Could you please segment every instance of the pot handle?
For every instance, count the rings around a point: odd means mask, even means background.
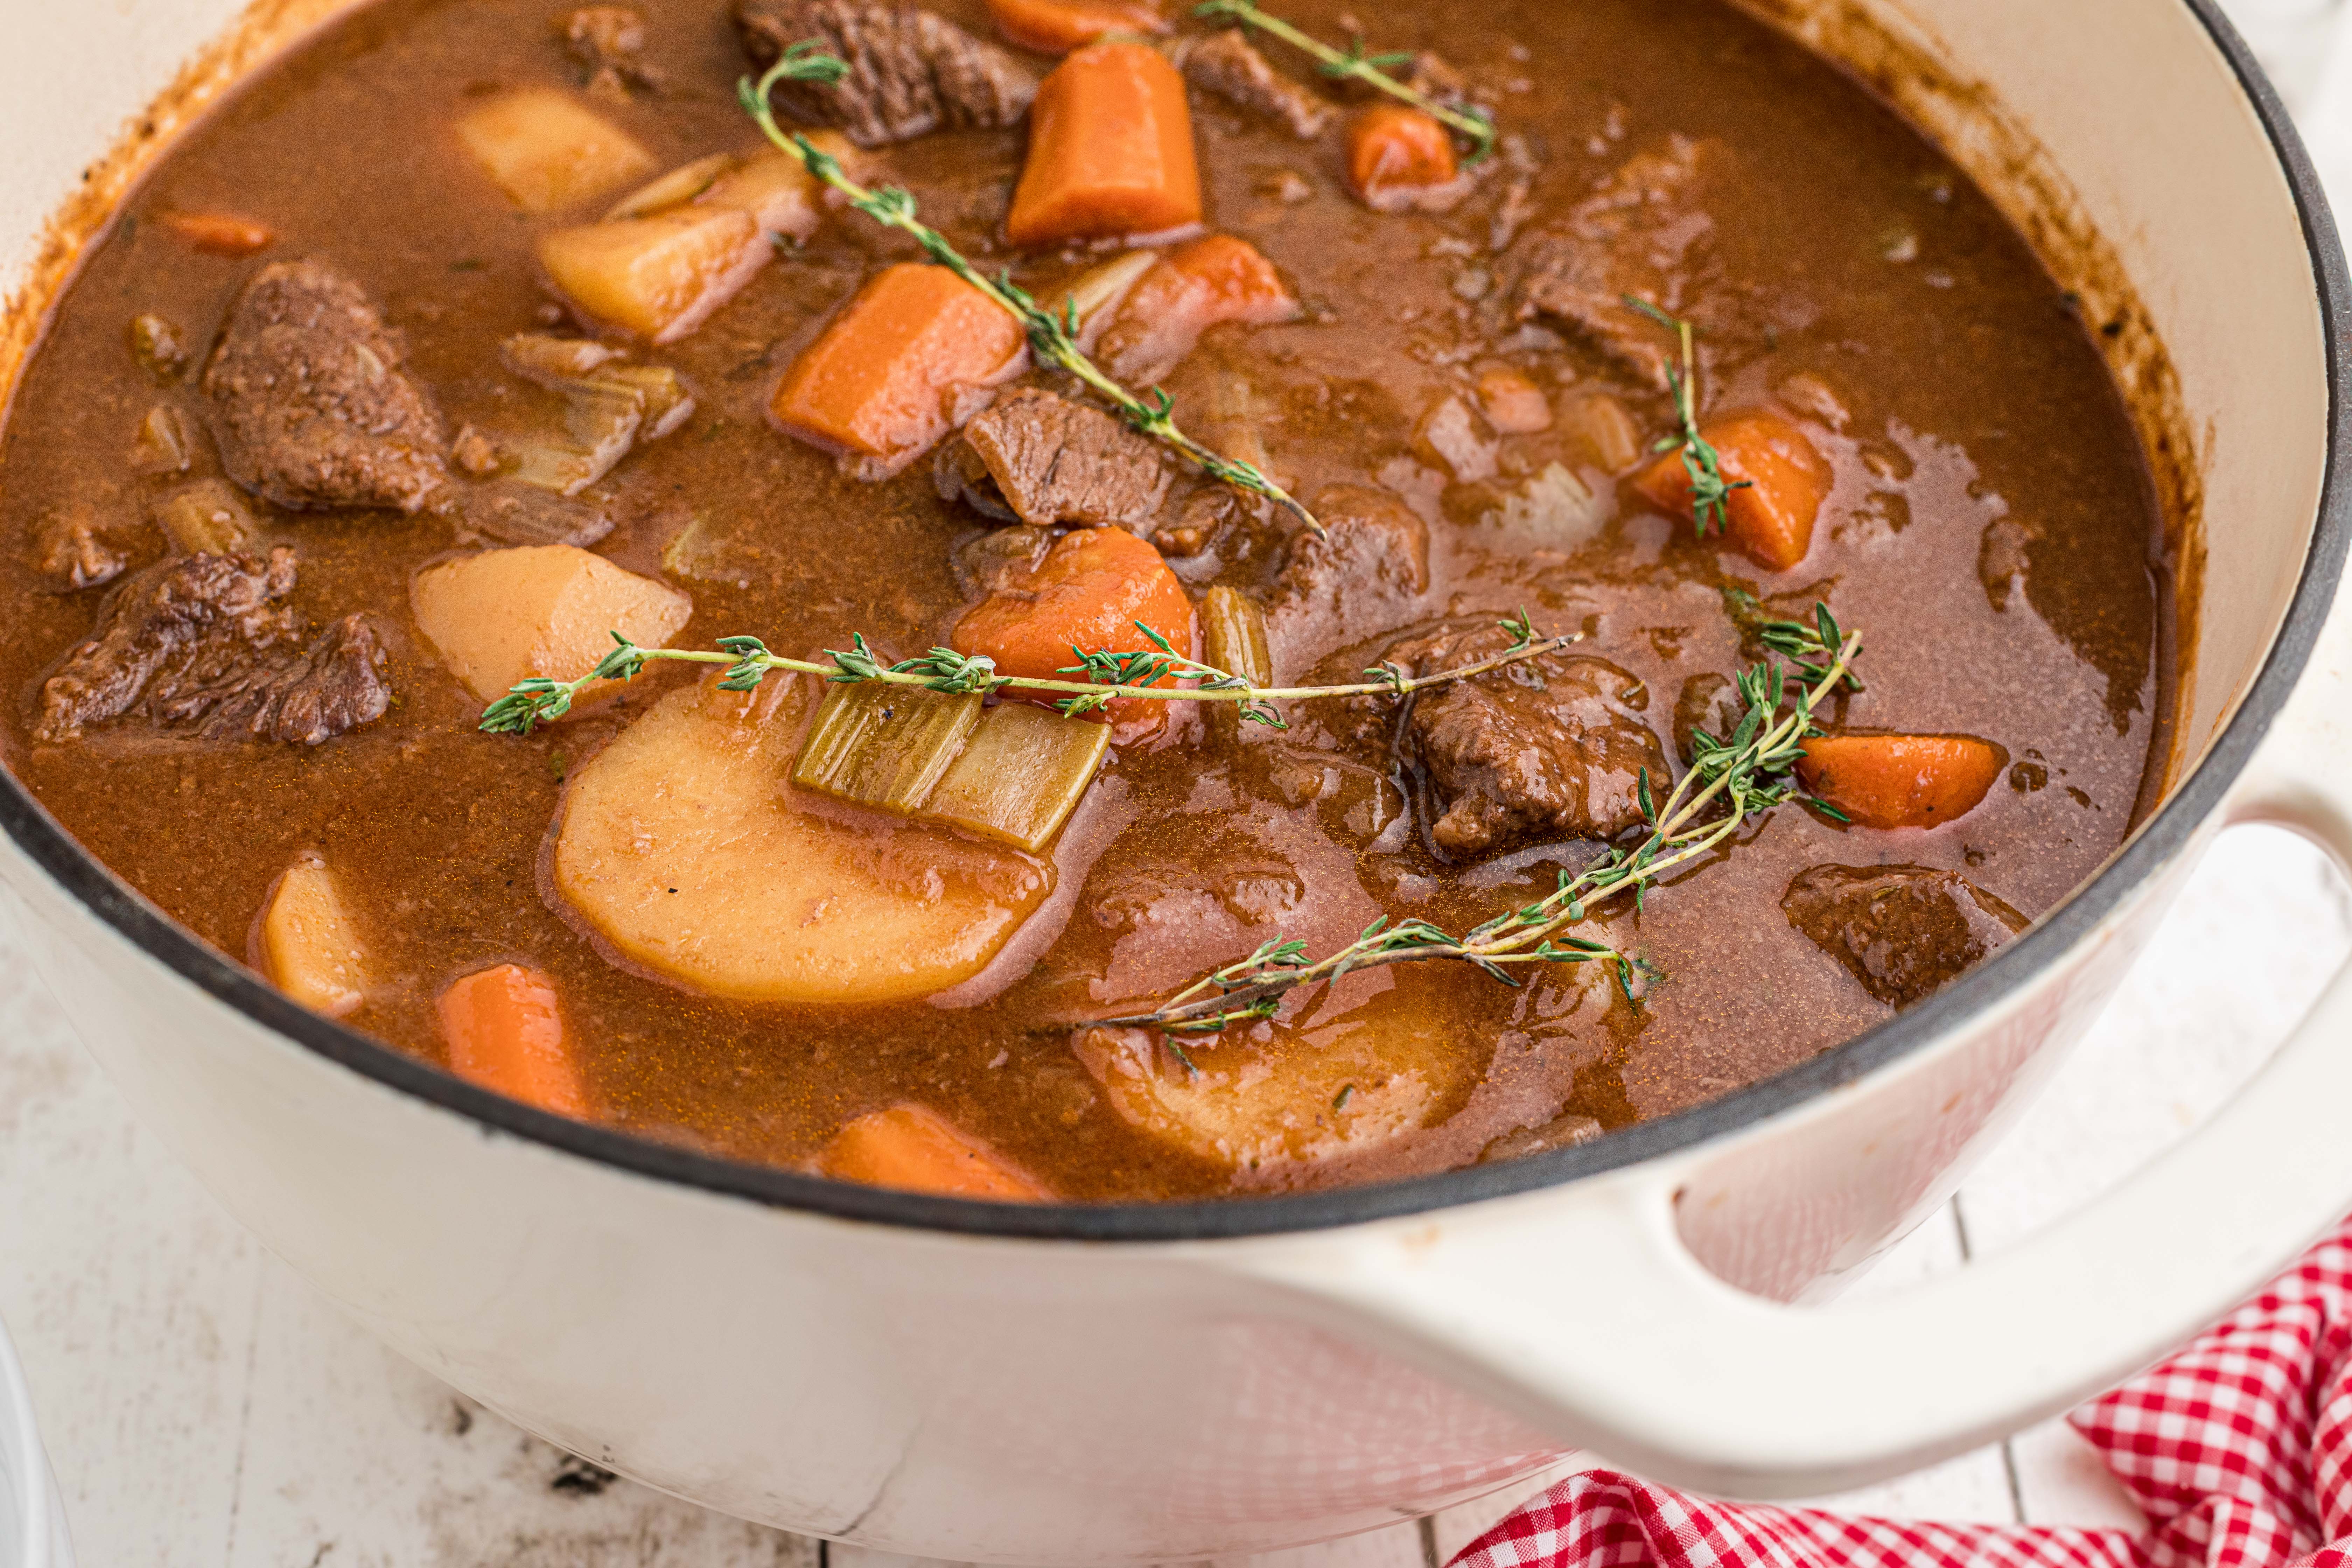
[[[1561,1445],[1591,1449],[1654,1479],[1721,1495],[1767,1499],[1825,1494],[1885,1479],[1966,1451],[2057,1413],[2156,1361],[2251,1294],[2352,1206],[2352,966],[2347,966],[2254,1079],[2184,1141],[2090,1205],[2014,1245],[1892,1297],[1822,1306],[1787,1305],[1744,1293],[1704,1268],[1680,1238],[1675,1204],[1693,1158],[1671,1157],[1553,1190],[1347,1236],[1339,1255],[1268,1252],[1246,1266],[1312,1300],[1308,1314],[1357,1338],[1370,1337],[1527,1420]],[[2233,794],[2225,820],[2274,822],[2303,831],[2352,868],[2352,616],[2340,600],[2301,682]]]

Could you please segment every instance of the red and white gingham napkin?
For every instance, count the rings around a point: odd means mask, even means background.
[[[1459,1553],[1451,1568],[2352,1568],[2352,1219],[2263,1292],[2164,1363],[2073,1414],[2070,1423],[2092,1444],[2150,1522],[2147,1535],[2106,1529],[1944,1524],[1853,1518],[1822,1511],[1715,1503],[1605,1470],[1576,1474],[1514,1513]]]

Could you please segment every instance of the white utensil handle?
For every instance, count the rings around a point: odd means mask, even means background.
[[[2252,1082],[2184,1142],[2083,1209],[2015,1245],[1890,1298],[1827,1306],[1789,1306],[1741,1292],[1703,1268],[1679,1237],[1674,1205],[1693,1158],[1678,1156],[1404,1228],[1366,1234],[1336,1260],[1327,1252],[1307,1264],[1272,1254],[1256,1271],[1293,1287],[1348,1333],[1376,1339],[1529,1420],[1550,1436],[1661,1480],[1723,1495],[1775,1499],[1832,1492],[1914,1469],[2021,1429],[2154,1363],[2254,1290],[2352,1206],[2352,968],[2347,968]],[[2301,683],[2233,795],[2227,820],[2276,822],[2305,832],[2352,868],[2352,635],[2341,599]],[[2259,954],[2234,954],[2220,932],[2211,957],[2259,984]]]

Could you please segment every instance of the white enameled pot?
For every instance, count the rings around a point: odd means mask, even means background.
[[[1748,0],[1878,86],[1994,190],[2083,302],[2130,395],[2189,563],[2193,665],[2168,803],[2092,884],[1974,975],[1897,1020],[1790,1073],[1697,1111],[1532,1161],[1334,1194],[1159,1208],[1012,1208],[850,1188],[642,1143],[500,1101],[297,1009],[193,941],[81,855],[12,783],[0,782],[0,879],[22,899],[34,958],[125,1096],[275,1251],[420,1364],[542,1436],[657,1487],[757,1521],[908,1552],[971,1560],[1096,1563],[1203,1557],[1319,1540],[1450,1504],[1580,1447],[1666,1479],[1759,1497],[1830,1490],[1921,1465],[2036,1419],[2144,1363],[2229,1304],[2352,1204],[2352,981],[2339,979],[2251,1088],[2168,1157],[2049,1232],[1898,1298],[1851,1308],[1820,1303],[1948,1192],[2094,1016],[2211,834],[2234,820],[2291,823],[2352,862],[2352,608],[2337,605],[2352,466],[2342,367],[2347,283],[2329,216],[2278,106],[2202,0]],[[207,99],[337,1],[134,0],[95,5],[5,0],[17,64],[0,116],[0,266],[19,295],[1,374],[103,202]]]

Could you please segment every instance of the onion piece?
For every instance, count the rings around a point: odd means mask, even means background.
[[[601,221],[609,222],[643,216],[690,201],[707,190],[738,162],[732,153],[720,152],[695,160],[662,174],[618,201],[604,214]]]

